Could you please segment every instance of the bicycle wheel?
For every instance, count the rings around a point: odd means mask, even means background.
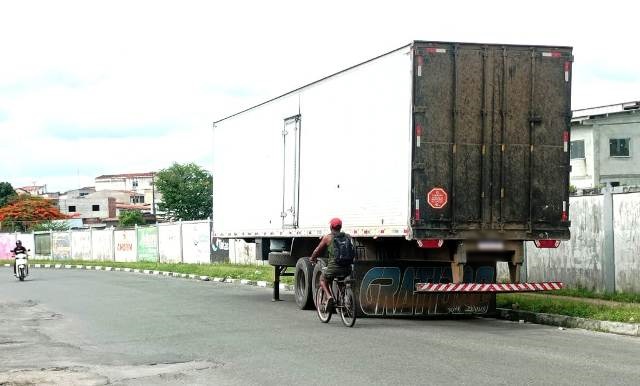
[[[345,288],[344,291],[342,301],[342,307],[339,308],[340,315],[343,322],[347,327],[353,327],[356,321],[355,299],[351,288]]]
[[[321,289],[323,288],[319,288],[316,292],[315,302],[318,316],[321,322],[326,323],[330,321],[332,314],[330,309],[328,309],[326,293]]]

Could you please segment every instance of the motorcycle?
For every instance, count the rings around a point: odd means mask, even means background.
[[[15,275],[20,281],[24,281],[28,274],[28,270],[27,253],[19,253],[15,255]]]

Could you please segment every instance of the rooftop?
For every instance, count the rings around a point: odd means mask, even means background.
[[[95,180],[102,179],[110,179],[117,178],[124,179],[128,178],[145,177],[153,177],[155,173],[153,172],[143,172],[141,173],[129,173],[121,174],[103,175],[96,177]]]
[[[609,105],[595,107],[582,109],[572,110],[572,121],[581,121],[587,119],[598,117],[606,116],[610,114],[613,114],[631,111],[638,110],[640,109],[640,101],[630,101],[632,102],[627,102]]]

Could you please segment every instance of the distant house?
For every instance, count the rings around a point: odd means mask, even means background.
[[[61,212],[82,219],[85,225],[96,224],[108,224],[117,222],[118,217],[122,211],[133,210],[139,211],[144,215],[152,215],[151,203],[144,203],[144,194],[133,191],[113,190],[100,190],[91,193],[83,194],[79,193],[67,198],[59,200],[58,205]]]
[[[150,204],[152,214],[156,212],[158,202],[160,202],[161,198],[156,189],[154,184],[155,172],[144,172],[142,173],[133,173],[106,175],[102,175],[95,178],[95,186],[96,192],[105,191],[126,191],[135,193],[134,199],[129,203],[138,204]]]
[[[574,110],[572,115],[570,153],[572,170],[570,176],[571,184],[580,189],[594,188],[604,184],[613,186],[630,185],[640,185],[640,101],[631,102],[578,110]]]
[[[26,186],[20,187],[16,189],[15,190],[18,195],[22,195],[27,194],[34,196],[45,196],[47,192],[47,190],[46,185],[32,185],[30,186]]]
[[[59,199],[70,199],[83,197],[96,192],[96,188],[94,187],[82,187],[82,188],[70,190],[59,195]]]
[[[116,199],[112,197],[105,197],[89,198],[85,197],[72,198],[68,199],[59,199],[58,204],[59,209],[63,214],[71,215],[83,220],[84,223],[95,223],[102,219],[116,216]]]

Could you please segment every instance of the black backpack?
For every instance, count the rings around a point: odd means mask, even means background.
[[[335,259],[336,263],[340,266],[349,266],[353,263],[355,256],[355,248],[351,239],[351,237],[342,232],[339,234],[334,236],[333,240],[334,246],[334,251]]]

